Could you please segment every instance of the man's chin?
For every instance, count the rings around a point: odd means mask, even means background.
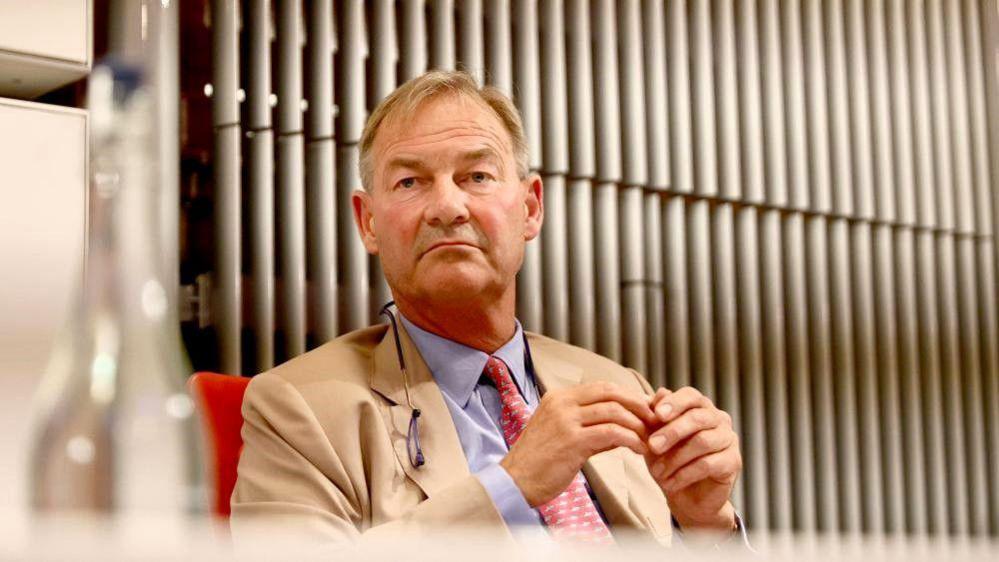
[[[490,283],[485,280],[481,274],[472,274],[473,272],[463,271],[459,268],[450,268],[449,272],[436,272],[421,277],[420,282],[422,294],[429,300],[451,304],[466,302],[476,302],[487,296],[493,288]]]

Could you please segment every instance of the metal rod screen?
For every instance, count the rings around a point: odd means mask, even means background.
[[[545,182],[546,221],[541,238],[530,244],[518,282],[518,315],[525,327],[591,349],[643,372],[654,385],[694,385],[732,414],[741,437],[746,465],[734,499],[752,529],[999,535],[999,322],[993,225],[999,205],[999,7],[994,0],[669,0],[287,1],[253,0],[234,10],[232,1],[213,1],[216,228],[215,316],[224,371],[256,372],[376,319],[372,312],[391,296],[378,263],[366,254],[354,230],[349,194],[358,187],[359,141],[366,114],[398,84],[430,68],[460,68],[510,94],[521,109],[531,147],[530,166]],[[241,333],[253,340],[255,364],[240,366]],[[237,42],[241,34],[250,61],[240,77]],[[236,98],[241,79],[249,92],[242,121]],[[240,138],[249,144],[241,175]],[[239,275],[241,251],[252,266]]]

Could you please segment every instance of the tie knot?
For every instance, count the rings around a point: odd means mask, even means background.
[[[501,393],[505,390],[515,390],[516,388],[508,367],[502,360],[494,356],[490,356],[485,366],[484,373],[494,384]]]

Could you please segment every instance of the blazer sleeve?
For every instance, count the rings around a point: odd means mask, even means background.
[[[642,390],[645,394],[650,396],[656,393],[653,388],[646,378],[642,374],[635,370],[629,368],[628,370],[636,380],[638,384]]]
[[[343,459],[334,448],[309,405],[294,386],[276,374],[264,373],[254,378],[245,394],[242,411],[244,419],[242,434],[244,445],[238,466],[238,476],[231,502],[230,530],[237,550],[262,539],[262,534],[293,544],[324,549],[355,545],[373,538],[411,534],[463,525],[480,527],[509,538],[501,517],[478,479],[470,475],[419,503],[399,518],[374,527],[370,527],[369,487],[358,459]]]

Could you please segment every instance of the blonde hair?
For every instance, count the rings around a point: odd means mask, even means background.
[[[367,191],[371,190],[374,171],[371,150],[376,134],[383,123],[389,118],[396,115],[412,115],[424,103],[434,98],[446,95],[462,96],[483,103],[495,114],[509,134],[519,178],[526,178],[529,172],[528,147],[520,114],[513,102],[500,90],[491,86],[480,87],[468,73],[460,71],[447,71],[435,70],[423,74],[404,83],[378,104],[367,119],[360,142],[359,171],[363,188]]]

